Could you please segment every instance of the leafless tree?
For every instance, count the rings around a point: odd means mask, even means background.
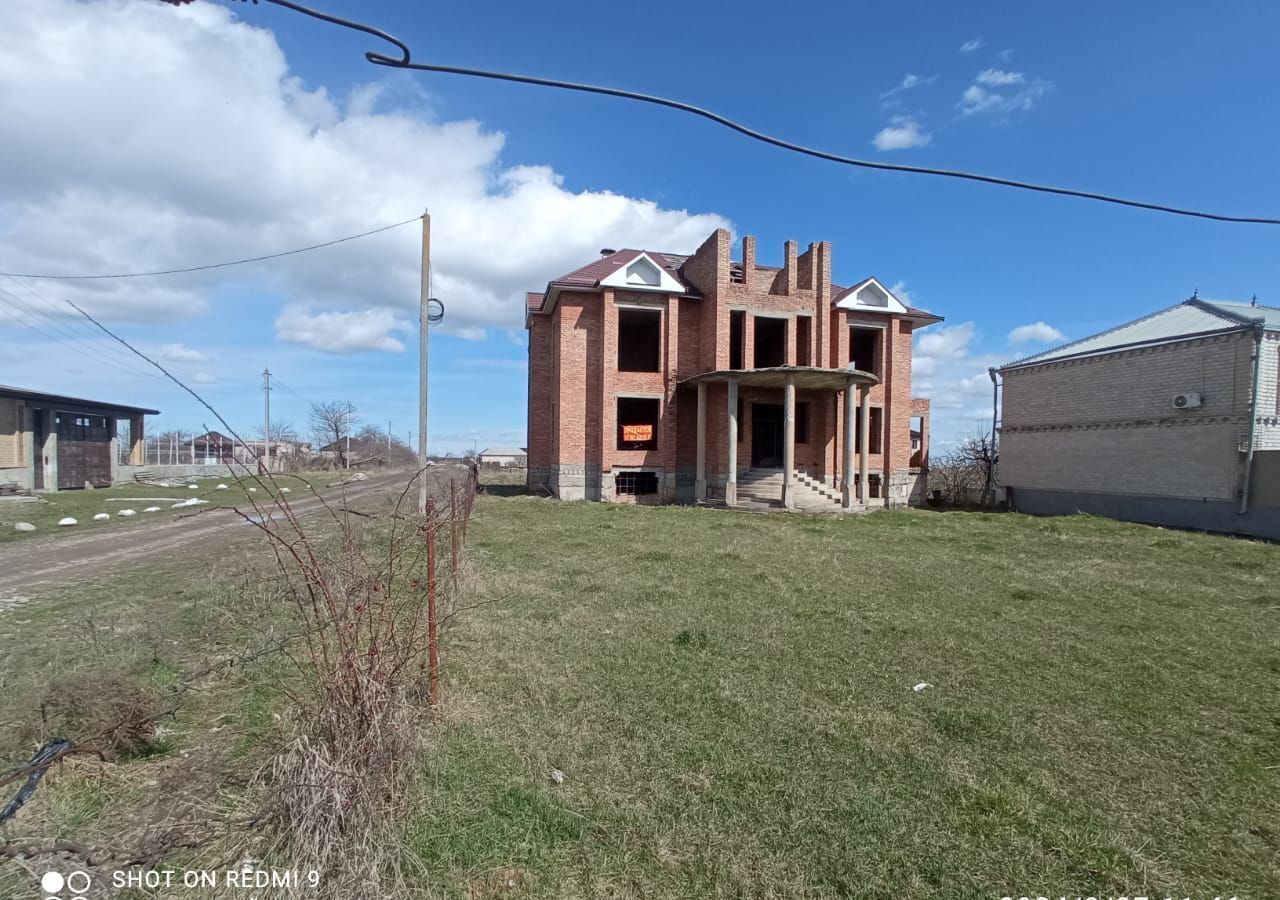
[[[992,501],[998,460],[996,447],[989,432],[965,437],[958,446],[931,461],[929,471],[929,490],[938,492],[942,501],[955,506],[989,505]]]
[[[324,403],[313,403],[310,408],[309,415],[310,426],[318,449],[352,436],[358,417],[356,406],[349,401],[332,401]],[[339,445],[339,453],[345,453],[345,446]]]
[[[268,439],[272,442],[281,442],[294,444],[298,442],[298,433],[292,423],[272,421],[270,425],[270,434]],[[260,425],[255,432],[258,439],[264,439],[263,430]]]

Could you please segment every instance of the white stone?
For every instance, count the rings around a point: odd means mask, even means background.
[[[932,685],[926,682],[920,682],[913,686],[913,691],[917,693],[921,693],[928,688],[932,687]]]
[[[58,526],[66,527],[67,526],[73,526],[78,524],[78,520],[72,517],[64,517],[57,522]]]
[[[258,488],[254,487],[251,487],[247,489],[250,492],[256,492]]]
[[[137,514],[134,510],[130,508],[126,508],[119,511],[117,515],[121,517],[131,517]]]
[[[281,493],[288,493],[292,490],[288,487],[283,487],[279,489]]]
[[[98,521],[107,520],[111,518],[110,513],[102,513],[94,514],[93,519]]]
[[[190,490],[196,490],[198,489],[198,485],[196,484],[190,484],[188,486]]]
[[[557,784],[562,784],[565,779],[564,773],[558,769],[553,769],[550,773],[551,780]]]
[[[151,506],[144,509],[143,512],[146,513],[158,512],[162,510],[157,506]]]
[[[22,532],[32,532],[36,530],[36,526],[31,523],[18,521],[14,525],[14,530]]]
[[[223,483],[219,483],[215,489],[218,490],[228,490],[228,486]]]

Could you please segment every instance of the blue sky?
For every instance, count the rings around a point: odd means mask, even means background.
[[[859,171],[788,154],[670,111],[532,87],[375,69],[362,59],[378,43],[269,6],[18,0],[0,47],[0,82],[23,87],[0,95],[0,270],[78,272],[180,266],[286,249],[433,211],[438,284],[450,322],[432,336],[432,449],[523,443],[525,379],[520,293],[590,259],[600,245],[689,251],[717,224],[760,237],[762,262],[778,263],[784,239],[833,242],[836,280],[848,284],[871,273],[948,320],[917,337],[917,392],[933,397],[935,437],[945,442],[975,428],[990,408],[986,366],[1038,350],[1056,335],[1076,338],[1184,299],[1191,293],[1280,304],[1279,228],[1210,223],[925,177]],[[944,3],[812,4],[799,19],[783,4],[648,3],[643,9],[587,3],[483,5],[373,2],[327,5],[403,36],[421,59],[609,84],[682,98],[799,142],[870,158],[958,168],[1233,213],[1280,214],[1275,161],[1280,122],[1272,39],[1280,30],[1280,9],[1268,5]],[[327,251],[221,273],[100,285],[0,280],[1,382],[162,408],[153,428],[201,429],[209,417],[179,391],[147,375],[64,313],[59,299],[70,296],[170,363],[246,431],[261,420],[260,372],[268,365],[284,386],[272,396],[275,415],[304,428],[308,400],[352,399],[364,419],[406,436],[416,425],[416,237],[411,226]]]

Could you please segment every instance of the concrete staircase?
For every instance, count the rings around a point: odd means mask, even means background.
[[[739,473],[737,495],[739,506],[747,508],[782,508],[783,472],[778,469],[751,469]],[[800,510],[838,512],[841,508],[840,492],[824,485],[821,481],[801,472],[792,472],[793,507]]]

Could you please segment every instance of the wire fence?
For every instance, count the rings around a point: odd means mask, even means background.
[[[170,466],[255,466],[268,453],[264,441],[238,441],[231,437],[216,434],[173,431],[145,439],[141,454],[135,459],[131,440],[126,437],[118,442],[117,461],[120,465]],[[308,458],[312,456],[310,443],[283,440],[270,442],[269,455],[273,462]]]

